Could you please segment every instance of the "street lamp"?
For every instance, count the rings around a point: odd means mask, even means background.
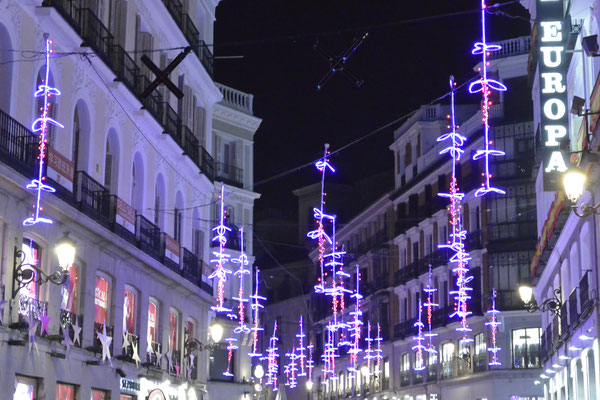
[[[537,301],[533,295],[533,289],[529,286],[525,285],[521,285],[519,288],[519,294],[521,298],[525,305],[525,307],[529,312],[542,311],[542,312],[549,311],[554,315],[556,315],[560,317],[561,313],[560,309],[562,305],[560,298],[561,292],[560,288],[554,290],[554,297],[552,297],[543,301],[538,305]]]
[[[264,376],[264,369],[262,365],[261,364],[257,364],[254,370],[254,375],[257,379],[261,380]]]
[[[15,250],[15,265],[13,271],[13,287],[12,298],[15,298],[20,289],[26,287],[29,283],[34,281],[40,286],[48,281],[54,284],[61,285],[65,283],[69,276],[69,268],[74,262],[76,250],[74,241],[68,235],[66,231],[58,242],[55,248],[55,252],[58,258],[59,265],[60,269],[51,274],[46,274],[39,266],[29,263],[25,263],[26,255],[23,250]]]
[[[307,380],[305,386],[306,384],[306,388],[308,392],[312,391],[314,385],[313,384],[312,380]]]
[[[583,218],[595,214],[600,214],[600,203],[596,205],[582,204],[577,207],[577,202],[579,201],[583,194],[587,177],[585,173],[580,168],[572,167],[563,175],[563,186],[567,197],[571,202],[573,211],[578,217]]]
[[[209,332],[214,342],[206,344],[202,342],[197,339],[193,338],[189,338],[186,340],[184,345],[186,356],[197,350],[201,352],[201,351],[206,350],[212,351],[219,347],[219,343],[222,337],[223,333],[223,327],[217,323],[213,323],[209,328]]]

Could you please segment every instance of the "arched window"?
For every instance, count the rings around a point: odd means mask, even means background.
[[[572,245],[570,250],[569,261],[570,266],[569,270],[570,274],[570,282],[569,293],[577,287],[581,276],[581,263],[579,247],[579,243],[576,239]]]
[[[89,145],[90,119],[88,109],[85,103],[81,100],[79,100],[76,105],[74,112],[73,119],[72,155],[72,157],[75,171],[88,171],[89,153]]]
[[[143,162],[142,157],[139,152],[135,154],[132,167],[131,192],[131,205],[136,211],[138,213],[143,214],[143,203],[144,195],[143,197],[144,181],[144,166]]]
[[[182,218],[184,205],[183,200],[183,196],[179,190],[176,195],[176,199],[174,213],[174,238],[178,243],[182,243],[183,238],[182,237]]]
[[[199,214],[198,209],[195,208],[193,212],[192,225],[192,251],[199,259],[203,259],[204,239],[204,233],[201,228],[201,223]]]
[[[105,324],[110,325],[110,319],[111,297],[112,294],[111,285],[111,279],[105,274],[100,272],[96,275],[95,294],[95,309],[94,320],[96,324],[101,325]]]
[[[0,109],[6,113],[10,115],[11,95],[12,87],[13,55],[12,51],[0,51],[0,86],[2,89],[2,96],[0,96]],[[8,50],[13,48],[7,29],[2,25],[0,23],[0,49]]]
[[[154,201],[154,224],[158,226],[162,232],[164,231],[165,225],[166,201],[165,192],[166,192],[164,179],[162,174],[159,173],[156,179]]]
[[[178,350],[181,341],[179,337],[180,327],[180,312],[172,307],[169,314],[169,345],[171,350]]]
[[[125,285],[124,295],[123,310],[123,332],[126,332],[130,334],[135,334],[136,330],[137,304],[137,291],[132,287],[128,285]]]
[[[110,129],[107,136],[105,154],[104,187],[112,194],[118,194],[118,181],[119,159],[119,144],[117,135],[114,129]]]

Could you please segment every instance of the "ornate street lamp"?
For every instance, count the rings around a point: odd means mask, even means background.
[[[533,289],[529,286],[525,285],[521,285],[519,288],[519,294],[521,298],[525,305],[525,307],[529,312],[542,311],[542,312],[549,311],[554,315],[561,316],[561,308],[562,304],[560,298],[561,292],[560,288],[554,290],[554,297],[545,300],[538,304],[533,295]]]
[[[577,203],[583,195],[587,178],[586,174],[580,169],[576,167],[572,167],[563,175],[563,185],[567,198],[571,201],[574,214],[581,218],[584,218],[594,214],[600,215],[600,203],[596,205],[582,204],[577,207]]]
[[[209,332],[211,337],[213,341],[212,343],[204,343],[194,338],[188,338],[185,342],[184,347],[186,356],[188,356],[193,352],[197,350],[201,352],[202,351],[207,350],[211,351],[216,349],[220,347],[219,343],[223,335],[224,330],[222,326],[217,323],[213,323],[209,328]]]

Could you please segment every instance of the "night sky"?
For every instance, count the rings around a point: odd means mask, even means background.
[[[332,151],[390,122],[447,92],[449,74],[453,74],[459,84],[475,76],[473,68],[480,58],[470,54],[472,43],[481,36],[479,0],[361,0],[222,0],[217,9],[214,52],[216,56],[243,56],[243,59],[216,60],[216,80],[240,90],[254,94],[254,114],[264,120],[255,137],[255,183],[320,157],[325,142],[331,143]],[[393,130],[399,123],[334,156],[331,161],[338,169],[336,180],[347,183],[393,167],[392,153],[388,148],[393,139]],[[290,190],[319,181],[319,175],[310,167],[254,188],[263,195],[255,207],[296,207]],[[328,63],[312,47],[317,42],[333,54],[338,54],[366,32],[370,35],[348,62],[347,68],[366,82],[360,89],[341,75],[335,75],[319,92],[315,85],[327,71]],[[530,26],[526,18],[490,15],[488,19],[488,41],[501,40],[529,34]],[[505,14],[527,16],[525,10],[517,4],[500,8]],[[443,15],[447,16],[403,24],[398,21]],[[475,103],[479,100],[477,95],[465,95],[460,98]]]

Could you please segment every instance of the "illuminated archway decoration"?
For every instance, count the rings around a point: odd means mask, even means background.
[[[497,353],[502,349],[497,346],[497,329],[502,323],[498,321],[497,316],[500,312],[496,307],[495,301],[497,294],[496,290],[492,288],[492,298],[491,296],[492,308],[486,312],[491,315],[491,321],[485,323],[485,325],[489,326],[491,331],[491,346],[487,350],[490,352],[491,360],[489,363],[490,366],[497,366],[501,365]]]
[[[476,198],[490,193],[505,194],[504,190],[495,187],[491,184],[490,157],[495,157],[504,156],[505,152],[493,148],[493,143],[490,137],[489,126],[490,108],[492,104],[490,100],[490,95],[492,90],[499,91],[506,91],[507,89],[505,85],[498,81],[488,77],[488,57],[490,53],[501,49],[501,45],[488,44],[486,40],[486,0],[481,0],[481,15],[482,37],[481,42],[476,42],[472,51],[473,56],[481,54],[482,58],[481,71],[481,78],[469,85],[469,93],[482,93],[482,117],[484,133],[484,148],[476,151],[472,158],[475,162],[480,159],[484,159],[484,166],[483,181],[481,187],[475,193]]]
[[[46,37],[45,44],[45,56],[46,62],[44,79],[35,92],[33,97],[43,97],[45,101],[41,110],[41,116],[34,121],[31,128],[34,133],[39,133],[38,176],[25,186],[36,193],[36,200],[33,207],[34,211],[31,217],[27,218],[23,221],[23,226],[31,226],[40,223],[52,224],[54,222],[49,218],[43,217],[39,214],[44,210],[41,204],[42,196],[42,192],[54,193],[56,190],[52,187],[44,182],[46,178],[44,171],[44,162],[46,155],[48,128],[50,124],[61,128],[65,128],[62,124],[50,117],[51,109],[50,97],[54,96],[58,96],[62,94],[58,89],[50,86],[50,56],[53,52],[51,48],[52,41]]]
[[[228,275],[233,272],[225,267],[225,265],[229,260],[230,255],[225,253],[224,248],[227,242],[226,234],[232,230],[224,224],[224,186],[222,183],[221,187],[220,202],[220,219],[219,224],[212,229],[216,234],[213,240],[219,243],[219,251],[213,251],[213,256],[216,258],[211,259],[211,263],[215,263],[216,267],[212,274],[209,275],[208,279],[217,279],[217,291],[216,306],[211,307],[212,310],[218,313],[231,313],[232,310],[224,306],[224,290]]]
[[[244,268],[249,264],[248,258],[244,250],[244,232],[243,227],[240,230],[240,256],[236,259],[232,259],[232,263],[239,264],[239,269],[233,274],[239,278],[239,288],[238,295],[231,298],[238,301],[238,313],[237,317],[239,325],[234,329],[234,333],[246,333],[250,332],[250,329],[245,322],[245,305],[249,300],[244,297],[244,281],[245,275],[250,275],[250,271]]]

